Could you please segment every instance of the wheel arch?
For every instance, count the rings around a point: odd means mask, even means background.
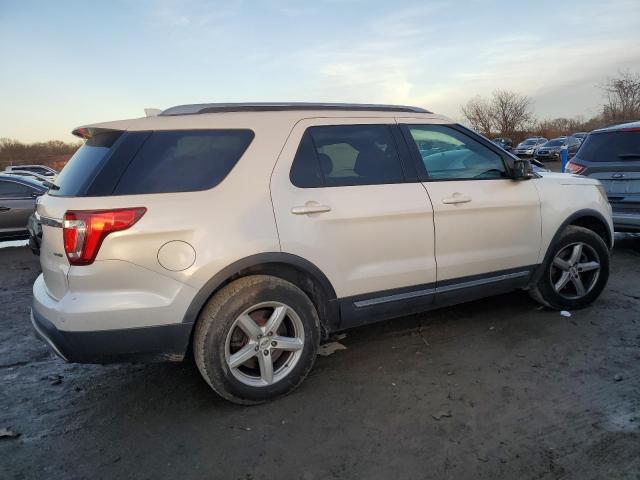
[[[280,252],[270,252],[252,255],[236,261],[223,269],[206,282],[191,302],[183,318],[183,323],[190,323],[195,325],[201,311],[211,297],[222,288],[236,279],[252,275],[271,275],[293,283],[309,297],[315,306],[319,316],[324,336],[337,327],[340,319],[338,304],[335,291],[331,283],[323,272],[317,266],[305,259],[296,255]]]
[[[591,209],[584,209],[575,212],[565,219],[560,225],[549,243],[543,260],[532,279],[533,282],[537,282],[551,254],[551,250],[566,227],[573,225],[589,229],[601,237],[609,249],[613,247],[613,234],[605,217],[598,211]]]
[[[600,236],[606,244],[608,248],[612,248],[613,244],[613,235],[606,221],[602,215],[594,211],[589,214],[579,216],[576,218],[572,219],[568,225],[574,225],[589,229]]]

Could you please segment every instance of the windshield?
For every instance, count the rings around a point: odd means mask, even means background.
[[[527,139],[522,142],[521,145],[534,145],[539,141],[536,139]]]
[[[547,147],[562,146],[566,144],[566,139],[555,139],[547,142],[544,146]]]

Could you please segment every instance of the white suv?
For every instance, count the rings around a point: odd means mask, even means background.
[[[331,332],[517,289],[529,289],[535,299],[550,307],[576,309],[591,303],[602,292],[609,275],[609,250],[613,242],[611,210],[598,180],[566,174],[532,173],[526,161],[516,159],[486,139],[440,115],[414,107],[338,104],[199,104],[171,108],[154,117],[94,124],[73,131],[87,140],[56,179],[56,185],[37,203],[43,230],[40,275],[35,282],[32,321],[36,330],[62,358],[74,362],[105,362],[143,356],[180,360],[192,354],[205,380],[222,396],[237,403],[257,403],[288,393],[302,381],[312,367],[320,341]]]

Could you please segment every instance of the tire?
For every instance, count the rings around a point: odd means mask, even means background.
[[[554,244],[550,247],[537,282],[528,290],[533,299],[546,306],[555,309],[579,309],[587,306],[597,299],[605,287],[609,277],[610,255],[609,249],[601,237],[591,230],[582,227],[570,225],[566,228]],[[576,250],[576,246],[581,246],[580,251]],[[578,287],[582,283],[583,291]],[[574,263],[575,256],[579,257]],[[598,263],[597,270],[594,263]]]
[[[296,388],[304,379],[312,367],[316,357],[320,340],[320,324],[317,312],[311,300],[296,286],[277,277],[262,275],[256,275],[238,279],[224,287],[209,300],[198,318],[193,339],[193,347],[196,364],[205,381],[222,397],[232,402],[247,405],[262,403],[287,394]]]

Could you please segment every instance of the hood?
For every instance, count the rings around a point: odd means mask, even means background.
[[[598,180],[593,178],[584,176],[571,174],[567,173],[547,172],[536,172],[546,181],[548,181],[563,185],[597,185],[601,183]]]

